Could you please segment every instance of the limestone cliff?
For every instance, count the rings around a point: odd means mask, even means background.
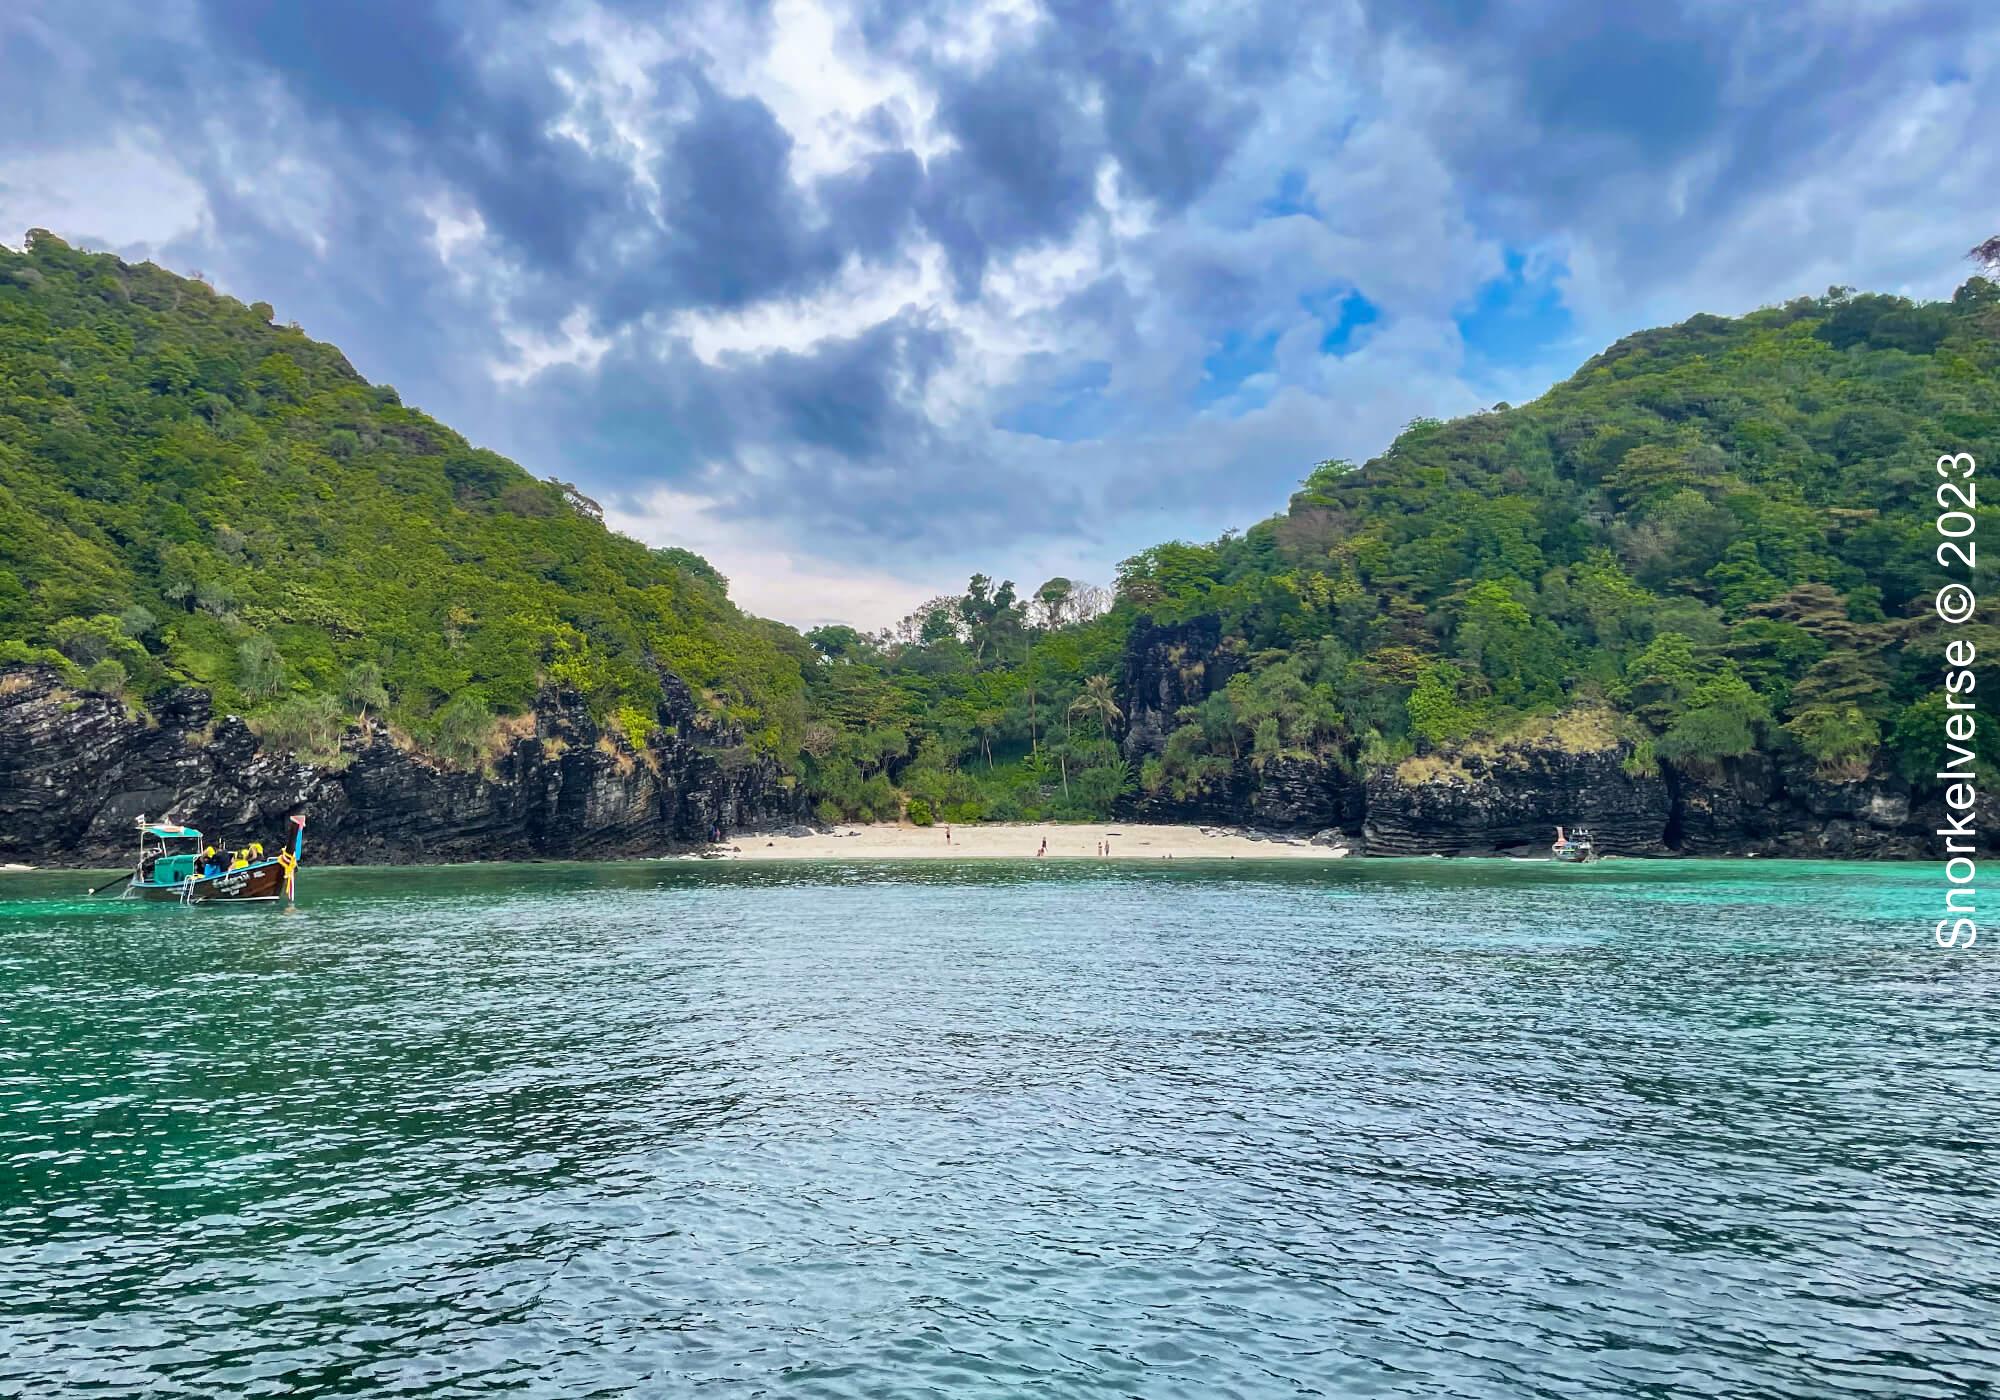
[[[1313,830],[1333,826],[1359,835],[1361,850],[1378,855],[1544,853],[1558,824],[1590,826],[1602,851],[1625,855],[1750,855],[1838,858],[1920,859],[1936,853],[1942,805],[1884,767],[1840,780],[1819,774],[1801,755],[1786,763],[1760,753],[1710,769],[1684,770],[1637,761],[1631,739],[1609,714],[1583,709],[1508,739],[1448,746],[1362,776],[1353,751],[1314,762],[1285,758],[1257,770],[1245,761],[1198,796],[1177,800],[1165,793],[1137,795],[1128,806],[1133,817],[1237,823],[1274,829]],[[1134,766],[1161,751],[1182,707],[1198,704],[1243,668],[1244,660],[1223,641],[1212,617],[1172,627],[1141,625],[1131,634],[1121,686],[1130,699],[1124,749]],[[2000,830],[2000,809],[1981,813],[1981,831]]]
[[[784,824],[803,816],[803,800],[773,761],[703,727],[684,691],[675,686],[661,717],[669,735],[643,759],[597,727],[576,695],[549,691],[479,772],[453,770],[399,742],[376,722],[348,730],[337,760],[321,767],[266,748],[240,717],[213,715],[203,691],[176,690],[143,717],[108,697],[72,694],[53,671],[30,667],[0,674],[0,859],[35,863],[117,865],[130,855],[135,819],[174,817],[228,842],[273,839],[296,810],[309,814],[308,845],[318,863],[593,857],[650,854],[701,844],[712,833]]]
[[[1667,855],[1673,803],[1669,784],[1663,774],[1627,772],[1633,747],[1605,728],[1581,724],[1584,734],[1558,732],[1558,727],[1502,745],[1470,746],[1408,761],[1373,773],[1367,784],[1363,836],[1367,852],[1386,855],[1546,853],[1557,825],[1589,827],[1601,853],[1631,855]]]

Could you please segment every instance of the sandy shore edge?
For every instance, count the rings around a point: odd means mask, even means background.
[[[1113,822],[1097,824],[1043,823],[914,826],[901,824],[846,825],[800,835],[766,833],[736,835],[705,852],[692,852],[679,859],[701,860],[952,859],[1226,859],[1231,858],[1329,860],[1351,855],[1350,843],[1329,836],[1271,835],[1227,827]]]

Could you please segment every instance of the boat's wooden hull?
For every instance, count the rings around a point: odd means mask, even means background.
[[[247,902],[281,900],[286,897],[286,878],[282,863],[272,861],[193,880],[191,890],[186,884],[147,885],[134,882],[128,889],[133,896],[145,900],[201,903],[212,902]]]

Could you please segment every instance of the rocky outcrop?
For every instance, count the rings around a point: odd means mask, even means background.
[[[1308,830],[1359,825],[1362,792],[1344,760],[1285,757],[1256,770],[1246,759],[1201,794],[1178,799],[1166,792],[1138,795],[1129,806],[1137,819],[1182,822],[1215,822],[1277,830]],[[1200,704],[1246,665],[1240,649],[1223,643],[1218,620],[1211,615],[1172,627],[1141,620],[1128,638],[1119,688],[1127,707],[1121,748],[1135,769],[1162,751],[1183,707]]]
[[[206,694],[196,690],[173,691],[142,717],[108,697],[71,694],[48,669],[29,668],[0,673],[0,859],[46,864],[117,864],[130,856],[136,819],[173,817],[232,843],[281,834],[291,812],[309,814],[308,845],[319,863],[595,857],[660,853],[705,843],[712,833],[787,825],[804,816],[804,799],[775,762],[704,726],[687,692],[674,682],[659,717],[666,735],[643,758],[595,726],[579,696],[546,692],[481,772],[454,770],[410,748],[377,722],[347,732],[336,761],[318,766],[266,748],[240,717],[212,715]]]
[[[1275,761],[1258,770],[1243,761],[1200,794],[1177,799],[1168,791],[1136,794],[1126,808],[1134,818],[1244,825],[1278,832],[1336,828],[1360,832],[1363,850],[1378,855],[1545,853],[1556,825],[1591,827],[1600,850],[1623,855],[1755,855],[1830,858],[1926,859],[1940,848],[1932,833],[1946,816],[1940,802],[1880,765],[1860,777],[1829,779],[1803,758],[1754,753],[1707,771],[1632,763],[1633,748],[1615,716],[1581,706],[1534,734],[1505,743],[1449,746],[1359,778],[1355,753]],[[1120,687],[1128,702],[1124,751],[1136,770],[1162,751],[1183,707],[1199,704],[1247,665],[1241,650],[1225,642],[1214,616],[1167,627],[1141,620],[1128,638]],[[1980,831],[2000,831],[2000,811],[1981,811]]]
[[[1666,855],[1673,800],[1665,777],[1626,772],[1632,748],[1622,741],[1579,751],[1558,742],[1530,742],[1484,751],[1469,750],[1415,759],[1372,774],[1367,784],[1363,835],[1365,852],[1376,855],[1493,854],[1515,851],[1546,853],[1557,825],[1589,827],[1601,853],[1628,855]]]
[[[1947,815],[1936,797],[1920,803],[1908,782],[1879,766],[1866,774],[1831,780],[1803,760],[1788,764],[1755,753],[1712,770],[1628,772],[1629,744],[1582,751],[1542,739],[1489,751],[1446,751],[1371,774],[1365,794],[1364,849],[1374,855],[1480,854],[1545,851],[1556,824],[1590,827],[1602,852],[1627,855],[1749,855],[1822,859],[1928,859],[1941,849],[1933,833]],[[1987,800],[1976,823],[1984,850],[2000,827],[2000,806]]]
[[[1931,859],[1943,849],[1936,832],[1948,817],[1939,793],[1920,794],[1908,781],[1878,763],[1864,774],[1830,779],[1802,760],[1784,764],[1754,753],[1714,771],[1677,773],[1679,831],[1676,846],[1690,855],[1743,854],[1822,859]],[[1974,824],[1982,852],[2000,829],[2000,801],[1983,792]]]
[[[1160,626],[1146,619],[1136,623],[1126,642],[1119,692],[1126,700],[1124,751],[1135,763],[1144,756],[1158,753],[1176,724],[1180,708],[1200,703],[1245,665],[1239,650],[1223,646],[1219,619],[1210,615],[1174,626]]]
[[[1228,778],[1200,794],[1178,799],[1168,792],[1138,794],[1127,807],[1132,819],[1187,823],[1214,823],[1278,831],[1358,828],[1362,809],[1362,786],[1337,762],[1283,757],[1256,771],[1247,761],[1237,765]]]
[[[1941,849],[1932,832],[1946,817],[1939,801],[1918,802],[1909,783],[1882,767],[1845,779],[1827,778],[1802,759],[1789,764],[1755,753],[1712,770],[1629,773],[1629,744],[1580,752],[1544,739],[1497,750],[1439,753],[1372,774],[1366,787],[1365,851],[1376,855],[1477,854],[1546,850],[1555,824],[1590,827],[1601,852],[1629,855],[1761,856],[1824,859],[1927,859]],[[1983,849],[2000,826],[2000,808],[1987,801],[1977,822]]]

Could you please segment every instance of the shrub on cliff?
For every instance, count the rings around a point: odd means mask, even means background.
[[[1710,768],[1723,759],[1741,757],[1757,747],[1760,731],[1771,722],[1768,706],[1741,678],[1730,673],[1702,682],[1689,697],[1686,707],[1654,743],[1655,754],[1670,761]]]
[[[1876,723],[1855,704],[1842,706],[1819,706],[1797,713],[1785,726],[1824,775],[1857,777],[1866,772],[1871,758],[1878,748],[1881,733]]]
[[[105,657],[90,667],[85,675],[85,685],[90,691],[112,697],[120,697],[124,695],[129,678],[125,667],[114,658]]]
[[[478,767],[492,752],[494,737],[493,717],[484,700],[474,692],[466,691],[456,696],[437,711],[432,730],[432,748],[440,757],[457,766],[469,769]]]
[[[296,695],[251,715],[247,720],[253,731],[273,747],[293,752],[304,761],[328,766],[339,752],[339,742],[345,727],[345,718],[334,698],[328,695]]]

